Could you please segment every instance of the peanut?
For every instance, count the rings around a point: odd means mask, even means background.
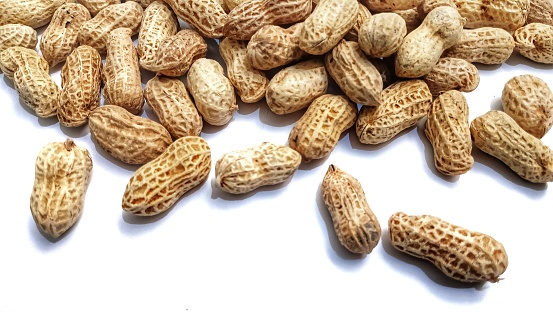
[[[211,168],[211,151],[209,145],[203,138],[196,136],[185,136],[176,140],[157,158],[137,169],[128,182],[122,200],[122,210],[141,216],[150,216],[157,215],[168,210],[186,193],[206,180]]]
[[[524,131],[507,113],[500,111],[492,110],[472,120],[470,127],[473,143],[482,151],[500,160],[523,179],[533,183],[545,183],[553,181],[553,150],[547,146],[539,139]]]
[[[501,98],[503,110],[512,118],[527,132],[536,137],[541,139],[550,130],[553,125],[553,93],[545,81],[538,77],[530,74],[524,74],[513,77],[506,82],[503,89]]]
[[[219,44],[219,52],[226,65],[227,73],[228,78],[236,89],[236,93],[244,103],[254,103],[259,101],[264,97],[269,81],[264,72],[253,67],[249,60],[247,53],[247,44],[246,42],[228,38],[223,38]]]
[[[179,77],[186,74],[193,62],[200,58],[205,58],[208,50],[208,46],[204,39],[197,31],[190,29],[182,29],[176,33],[176,34],[165,39],[160,43],[157,51],[157,55],[155,59],[155,64],[152,63],[151,70],[167,76],[175,77]]]
[[[223,0],[224,6],[225,7],[230,11],[240,4],[249,0]]]
[[[292,113],[308,107],[314,99],[326,93],[328,88],[328,75],[322,60],[312,59],[300,62],[286,67],[277,72],[270,81],[267,87],[265,96],[267,105],[272,112],[278,115],[282,115]]]
[[[524,57],[538,63],[549,64],[553,64],[553,26],[551,25],[540,23],[530,23],[515,30],[513,34],[515,45],[515,49]]]
[[[472,63],[478,63],[491,65],[496,64],[501,64],[507,61],[512,54],[515,48],[515,42],[512,35],[507,31],[501,28],[495,27],[481,27],[474,29],[463,29],[460,37],[454,45],[444,51],[441,57],[451,57],[463,59]]]
[[[418,27],[419,27],[423,20],[425,16],[420,16],[420,15],[417,8],[409,8],[411,9],[399,10],[394,10],[390,12],[400,15],[405,21],[407,30],[407,33],[409,33]]]
[[[74,225],[82,213],[86,193],[91,176],[93,164],[89,151],[85,148],[77,146],[72,139],[68,139],[64,142],[51,142],[47,144],[40,150],[35,163],[35,172],[34,183],[30,199],[30,208],[33,219],[40,230],[52,238],[58,238]]]
[[[361,143],[366,144],[378,144],[386,142],[390,140],[404,130],[413,126],[424,117],[426,116],[432,101],[432,95],[428,87],[424,81],[420,79],[410,79],[397,81],[384,89],[381,95],[381,104],[375,107],[367,106],[362,106],[356,122],[356,134]]]
[[[68,127],[77,127],[87,123],[89,113],[100,105],[101,72],[102,64],[102,60],[100,55],[97,50],[89,46],[81,45],[72,51],[62,68],[61,73],[61,91],[59,95],[59,99],[57,116],[61,124]]]
[[[325,65],[328,72],[344,93],[348,96],[351,101],[364,105],[373,106],[378,106],[381,100],[380,95],[383,88],[383,82],[380,73],[377,69],[369,60],[360,48],[357,42],[343,40],[325,55]]]
[[[335,232],[341,244],[352,253],[365,254],[369,254],[378,244],[381,234],[381,229],[380,224],[376,216],[371,209],[368,203],[362,186],[356,178],[332,164],[328,168],[321,185],[323,199],[332,219]]]
[[[78,3],[67,3],[60,6],[54,13],[50,22],[42,34],[39,47],[43,57],[48,61],[50,68],[64,61],[73,50],[79,45],[78,38],[80,27],[92,17],[86,7]]]
[[[166,77],[157,75],[146,83],[144,94],[146,100],[162,124],[171,134],[173,138],[179,138],[185,136],[199,136],[203,126],[203,120],[192,100],[184,84],[180,79],[173,77]]]
[[[262,142],[262,143],[246,149],[233,151],[226,153],[218,159],[215,165],[215,175],[217,186],[227,193],[236,194],[244,194],[265,186],[280,184],[291,178],[300,166],[302,158],[298,152],[288,146],[278,145],[268,142]]]
[[[37,29],[49,23],[54,13],[58,7],[66,3],[72,3],[76,1],[72,0],[51,0],[47,1],[39,0],[2,0],[2,3],[0,13],[0,25],[11,24],[21,24],[29,26],[35,29]]]
[[[142,110],[144,102],[140,70],[137,52],[132,39],[132,30],[128,28],[117,28],[108,34],[106,59],[102,71],[102,80],[104,84],[103,93],[105,104],[115,105],[123,107],[133,114],[137,114]]]
[[[466,19],[465,28],[496,27],[502,28],[508,31],[513,31],[525,24],[527,18],[530,5],[530,0],[496,0],[492,1],[486,0],[453,0],[461,16]]]
[[[463,282],[473,283],[490,282],[494,283],[501,280],[500,276],[506,271],[508,264],[508,256],[502,244],[491,236],[455,225],[431,215],[408,215],[402,212],[396,212],[389,218],[388,225],[390,239],[394,248],[409,255],[429,261],[450,278]]]
[[[109,154],[115,158],[129,164],[144,164],[152,160],[158,156],[173,142],[170,133],[160,124],[150,119],[132,114],[122,107],[114,105],[103,105],[93,110],[89,116],[88,123],[91,134],[98,144]]]
[[[21,24],[7,24],[0,26],[0,52],[10,47],[19,46],[31,49],[35,48],[38,42],[38,35],[36,30],[29,26]]]
[[[227,14],[221,5],[217,0],[163,0],[170,6],[177,16],[190,25],[203,36],[209,38],[219,38],[223,37],[223,27],[227,19]]]
[[[87,8],[91,15],[91,16],[95,16],[96,15],[104,8],[110,5],[115,4],[120,4],[122,0],[79,0],[79,2]]]
[[[553,25],[553,1],[549,0],[531,0],[529,5],[528,14],[526,21],[526,24],[535,23],[542,23],[550,25]]]
[[[433,96],[436,97],[442,93],[451,90],[456,90],[464,92],[469,92],[473,91],[478,87],[480,80],[480,76],[477,67],[468,61],[463,59],[450,57],[442,57],[427,75],[423,76],[422,78],[428,86]]]
[[[373,14],[359,29],[358,40],[359,46],[364,53],[371,57],[378,58],[382,58],[390,56],[397,51],[407,33],[407,28],[405,20],[398,14],[390,12]]]
[[[449,6],[456,9],[457,8],[455,3],[454,0],[424,0],[416,7],[419,17],[421,17],[423,20],[429,12],[438,7],[443,6]]]
[[[362,0],[361,2],[372,12],[378,13],[383,12],[388,12],[396,10],[403,10],[415,8],[424,0]]]
[[[306,111],[293,127],[288,138],[288,143],[290,147],[299,152],[302,156],[304,161],[308,162],[314,159],[321,159],[329,156],[336,146],[342,133],[353,126],[357,117],[358,108],[356,104],[352,102],[344,96],[325,94],[316,98],[309,106]]]
[[[345,40],[358,42],[358,37],[359,31],[361,27],[364,22],[371,18],[372,14],[367,7],[360,2],[358,4],[359,9],[356,21],[348,32],[345,34],[344,38]]]
[[[459,175],[467,172],[473,167],[474,160],[471,154],[472,150],[472,144],[468,118],[469,118],[469,108],[465,96],[460,91],[454,90],[450,90],[439,95],[432,103],[428,112],[424,130],[426,136],[432,145],[434,153],[434,161],[436,169],[444,175]]]

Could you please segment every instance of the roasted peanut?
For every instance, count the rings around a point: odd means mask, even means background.
[[[453,0],[461,16],[466,19],[465,28],[496,27],[502,28],[508,31],[513,31],[525,24],[527,18],[530,5],[530,0],[496,0],[492,1],[486,0],[475,0],[471,1],[465,0]]]
[[[361,0],[362,3],[367,6],[368,9],[372,12],[378,13],[383,12],[388,12],[396,10],[403,10],[415,8],[424,0]]]
[[[501,280],[500,276],[506,271],[508,264],[508,257],[503,245],[491,236],[455,225],[431,215],[408,215],[402,212],[396,212],[389,218],[388,227],[391,242],[394,248],[409,255],[429,261],[450,278],[463,282],[475,283],[490,282],[494,283]]]
[[[208,50],[208,46],[203,37],[196,31],[192,29],[182,29],[174,35],[167,38],[160,42],[155,60],[155,64],[151,64],[151,70],[164,75],[172,77],[179,77],[186,74],[193,62],[200,58],[205,58]]]
[[[378,144],[386,142],[390,140],[404,130],[413,126],[424,117],[426,116],[432,101],[432,95],[428,87],[424,81],[420,79],[410,79],[397,81],[384,89],[381,95],[381,104],[375,107],[367,106],[362,106],[356,122],[356,134],[361,143],[366,144]]]
[[[536,137],[541,139],[550,130],[553,125],[553,93],[545,81],[535,75],[527,74],[514,76],[505,83],[501,98],[503,110],[512,118],[527,132]]]
[[[170,133],[160,124],[150,119],[132,114],[122,107],[114,105],[103,105],[93,110],[89,115],[88,125],[92,136],[101,147],[110,155],[128,164],[144,164],[152,160],[158,156],[173,142]]]
[[[394,10],[390,12],[400,15],[405,21],[407,30],[407,33],[409,33],[415,29],[420,26],[424,17],[420,15],[417,8],[410,8],[412,9],[400,10]]]
[[[230,11],[240,4],[249,0],[223,0],[224,6],[228,11]]]
[[[209,38],[219,38],[223,37],[223,27],[227,19],[227,14],[218,0],[163,0],[170,6],[177,16],[197,30],[202,36]]]
[[[359,28],[358,39],[359,46],[364,53],[371,57],[378,58],[384,58],[392,55],[397,51],[407,33],[407,28],[405,20],[398,14],[390,12],[386,12],[384,13],[374,14]]]
[[[522,178],[530,182],[537,183],[545,183],[553,181],[553,150],[547,146],[539,139],[530,134],[517,124],[515,120],[506,113],[502,111],[492,110],[472,120],[470,127],[473,142],[482,151],[500,160],[516,173]]]
[[[381,230],[380,223],[368,204],[364,191],[361,184],[356,178],[332,164],[329,167],[323,179],[322,186],[322,193],[323,199],[332,219],[335,232],[341,244],[352,253],[365,254],[369,254],[378,244],[381,234]]]
[[[358,2],[359,9],[356,21],[348,32],[345,34],[344,39],[348,40],[349,41],[358,41],[358,36],[359,30],[364,22],[371,18],[372,15],[368,8],[360,2]]]
[[[85,197],[90,179],[93,165],[92,159],[89,152],[86,148],[77,146],[72,139],[68,139],[64,142],[50,142],[41,149],[36,159],[34,183],[30,199],[30,208],[33,219],[40,230],[52,238],[58,238],[76,223],[82,213]]]
[[[341,134],[355,124],[358,110],[357,105],[349,100],[344,96],[325,94],[318,97],[311,103],[306,111],[294,126],[289,134],[288,141],[289,146],[301,154],[304,161],[308,162],[314,159],[321,159],[330,155],[339,141]]]
[[[454,90],[465,92],[470,92],[476,89],[480,82],[480,76],[477,67],[468,61],[463,59],[450,57],[442,57],[427,75],[423,76],[422,78],[428,86],[433,96],[436,97],[445,91]]]
[[[507,31],[501,28],[495,27],[482,27],[474,29],[463,29],[460,37],[454,45],[444,51],[441,57],[451,57],[463,59],[471,63],[492,64],[501,64],[507,61],[512,54],[515,48],[515,42],[512,35]]]
[[[454,0],[424,0],[416,7],[417,11],[420,18],[424,19],[429,12],[438,7],[443,6],[449,6],[456,9],[457,8],[455,4]]]
[[[21,24],[7,24],[0,26],[0,53],[7,48],[17,46],[33,49],[35,48],[38,42],[38,35],[36,30],[29,26]]]
[[[104,8],[110,5],[115,4],[120,4],[122,0],[79,0],[79,2],[87,8],[91,15],[91,16],[95,16],[96,15]]]
[[[40,0],[2,0],[0,14],[0,25],[11,24],[21,24],[29,26],[35,29],[37,29],[49,23],[54,13],[58,7],[66,3],[72,3],[76,1],[72,0],[50,0],[46,1]]]
[[[553,25],[553,1],[549,0],[531,0],[529,5],[528,14],[526,21],[526,24],[535,23],[542,23],[550,25]]]
[[[250,192],[260,187],[279,184],[284,182],[292,177],[299,167],[301,163],[302,157],[298,152],[288,146],[278,145],[268,142],[265,142],[246,149],[233,151],[226,153],[218,159],[215,165],[215,175],[217,186],[226,192],[233,194],[242,194]]]
[[[513,34],[516,52],[517,51],[523,56],[537,63],[553,64],[553,26],[551,25],[540,23],[531,23],[516,29]]]

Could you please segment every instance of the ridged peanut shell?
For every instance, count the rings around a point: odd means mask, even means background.
[[[525,24],[527,18],[531,0],[496,0],[492,1],[482,0],[466,1],[468,0],[453,0],[460,15],[466,18],[466,28],[495,27],[503,28],[508,31],[513,31]]]
[[[407,33],[407,28],[405,20],[398,14],[391,12],[385,12],[383,13],[375,14],[362,24],[359,30],[358,37],[359,46],[368,56],[376,58],[382,58],[390,56],[397,51]]]
[[[549,64],[553,64],[553,26],[551,25],[540,23],[531,23],[516,29],[513,34],[516,52],[517,51],[523,56],[537,63]]]
[[[553,1],[549,0],[531,0],[530,5],[528,11],[528,15],[526,20],[526,24],[535,23],[542,23],[550,25],[553,25]]]
[[[35,48],[38,42],[38,35],[36,30],[32,27],[21,24],[7,24],[0,26],[0,53],[8,47],[19,46],[31,49]]]
[[[203,37],[210,38],[219,38],[223,37],[223,27],[227,20],[228,16],[220,2],[216,0],[163,0],[169,5],[178,17],[198,31]]]
[[[345,34],[344,39],[351,41],[358,41],[358,37],[359,31],[361,27],[364,22],[371,18],[372,14],[368,8],[360,2],[359,1],[358,6],[359,8],[356,21],[355,22],[348,32]]]
[[[122,0],[79,0],[79,2],[87,8],[91,15],[91,16],[95,16],[96,15],[104,8],[110,5],[115,4],[120,4]]]
[[[0,14],[0,25],[11,24],[21,24],[29,26],[35,29],[37,29],[49,23],[54,13],[58,7],[66,3],[72,3],[76,0],[50,0],[46,1],[42,0],[2,0]]]
[[[196,31],[192,29],[182,29],[175,34],[161,41],[157,50],[155,61],[150,66],[151,70],[163,75],[173,77],[179,77],[186,74],[193,62],[200,58],[205,58],[208,50],[208,46],[204,38]]]
[[[381,12],[388,12],[396,10],[404,10],[408,9],[415,8],[424,1],[422,0],[361,0],[360,2],[364,4],[372,12],[378,13]]]
[[[480,82],[480,75],[477,67],[468,61],[463,59],[450,57],[444,57],[439,59],[438,63],[434,66],[428,74],[422,77],[428,86],[433,96],[436,97],[445,92],[451,90],[456,90],[464,92],[470,92],[475,90],[478,86]]]
[[[515,48],[515,42],[511,33],[501,28],[495,27],[483,27],[474,29],[463,29],[460,37],[454,45],[444,51],[441,57],[449,57],[460,58],[472,63],[491,64],[501,64],[507,61],[512,54]]]

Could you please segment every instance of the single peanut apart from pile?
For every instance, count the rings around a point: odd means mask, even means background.
[[[35,48],[38,42],[38,35],[36,30],[29,26],[21,24],[7,24],[0,26],[0,53],[7,48],[17,46],[33,49]]]
[[[166,76],[175,77],[179,77],[187,73],[193,62],[200,58],[205,58],[208,50],[208,46],[204,38],[195,30],[186,28],[179,31],[174,35],[168,37],[160,42],[157,50],[155,59],[150,66],[150,70]]]
[[[87,123],[90,112],[100,106],[101,78],[102,59],[98,51],[90,46],[82,45],[75,48],[66,59],[61,71],[61,91],[59,95],[57,116],[60,124],[69,127],[76,127],[81,126]]]
[[[515,30],[513,34],[515,45],[515,49],[524,57],[538,63],[549,64],[553,64],[553,26],[551,25],[540,23],[532,23],[523,26]]]
[[[294,126],[289,134],[288,141],[289,146],[301,154],[304,161],[308,162],[314,159],[321,159],[328,156],[335,148],[339,140],[342,133],[354,125],[357,117],[358,110],[357,105],[344,96],[329,94],[325,94],[316,98],[309,106],[306,111]]]
[[[443,174],[448,175],[459,175],[467,172],[473,167],[474,160],[471,154],[472,148],[471,134],[469,128],[469,108],[465,97],[462,92],[455,90],[451,90],[443,93],[436,98],[432,103],[428,112],[424,130],[426,136],[432,145],[434,153],[434,161],[436,169]]]
[[[132,114],[122,107],[114,105],[104,105],[95,109],[90,113],[88,123],[91,135],[95,140],[108,154],[121,161],[128,164],[144,164],[159,156],[173,142],[170,133],[159,123],[150,119]]]
[[[176,140],[158,157],[137,169],[127,183],[122,199],[122,209],[135,215],[144,216],[154,216],[166,211],[173,206],[186,193],[206,180],[211,170],[211,151],[209,145],[203,138],[196,136],[185,136]]]
[[[508,266],[508,257],[503,245],[491,236],[455,225],[431,215],[408,215],[402,212],[396,212],[389,218],[388,227],[391,242],[394,248],[402,252],[421,259],[427,260],[433,264],[446,275],[453,279],[463,282],[472,283],[497,282],[501,280],[500,276],[505,272]]]
[[[445,92],[451,90],[457,90],[463,92],[472,92],[477,88],[480,82],[480,75],[477,67],[468,61],[458,58],[448,57],[444,57],[439,59],[438,63],[434,66],[428,74],[422,77],[428,86],[433,96],[436,97]]]
[[[501,99],[504,112],[514,119],[525,131],[540,139],[550,130],[553,125],[553,93],[545,81],[535,75],[527,74],[515,76],[508,80],[504,86]]]
[[[50,0],[46,1],[42,0],[2,0],[2,10],[0,10],[0,25],[11,24],[22,24],[37,29],[49,23],[54,13],[58,7],[66,3],[76,2],[73,0]]]
[[[398,13],[388,12],[373,14],[369,19],[362,24],[358,33],[358,40],[359,46],[368,57],[380,58],[389,57],[397,51],[407,33],[407,28],[405,20]]]
[[[34,183],[30,199],[30,208],[33,219],[40,230],[52,238],[58,238],[76,223],[82,212],[87,189],[91,176],[93,164],[89,151],[85,148],[77,146],[72,139],[68,139],[64,142],[49,142],[40,151],[36,158]]]
[[[215,173],[216,183],[219,188],[227,193],[236,194],[244,194],[252,191],[264,186],[276,185],[284,182],[292,177],[299,167],[303,157],[295,150],[287,146],[274,144],[270,142],[263,142],[259,144],[246,149],[232,151],[225,154],[218,159],[215,165]]]
[[[325,204],[331,216],[335,232],[341,244],[348,250],[353,253],[364,254],[369,254],[377,246],[381,236],[381,230],[380,223],[368,204],[364,191],[360,182],[354,177],[348,173],[342,170],[332,163],[328,169],[323,179],[322,186],[322,196]]]
[[[504,111],[493,110],[473,119],[470,125],[470,129],[474,145],[484,152],[500,160],[522,178],[530,182],[537,183],[545,183],[553,181],[553,150],[547,146],[544,142],[525,131]]]
[[[515,42],[511,33],[501,28],[495,27],[481,27],[474,29],[463,29],[460,37],[454,45],[444,51],[441,57],[451,57],[463,59],[471,63],[492,64],[503,64],[510,58],[515,48]]]
[[[156,75],[146,83],[144,94],[145,99],[156,115],[161,123],[175,139],[185,136],[199,136],[203,127],[203,120],[189,94],[184,84],[179,78]]]
[[[223,27],[228,18],[228,16],[221,5],[217,0],[162,0],[169,5],[178,17],[198,31],[203,37],[210,38],[219,38],[223,37]]]
[[[527,18],[531,0],[495,0],[491,1],[487,0],[453,0],[461,16],[466,19],[466,28],[495,27],[503,28],[508,31],[513,31],[525,24]]]

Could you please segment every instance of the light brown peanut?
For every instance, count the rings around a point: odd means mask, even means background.
[[[274,144],[270,142],[263,142],[259,144],[246,149],[233,151],[223,154],[217,161],[215,165],[215,173],[216,183],[219,188],[227,193],[236,194],[242,194],[250,192],[264,186],[276,185],[284,182],[292,177],[299,167],[303,157],[295,150],[287,146]]]
[[[193,62],[200,58],[205,58],[208,50],[208,46],[203,37],[196,31],[192,29],[182,29],[175,34],[161,41],[157,50],[157,55],[155,59],[155,63],[151,64],[151,70],[164,75],[172,77],[179,77],[186,74]]]
[[[61,91],[59,95],[59,99],[57,115],[61,125],[69,127],[77,127],[87,123],[89,113],[100,105],[101,85],[101,76],[102,60],[98,51],[90,46],[82,45],[72,51],[62,68],[61,73]]]
[[[88,125],[92,136],[101,147],[109,154],[115,158],[129,164],[144,164],[152,160],[158,156],[173,142],[170,133],[160,124],[150,119],[132,114],[122,107],[114,105],[103,105],[93,110],[89,115]]]
[[[228,78],[235,88],[237,94],[243,103],[254,103],[260,101],[265,95],[269,80],[264,72],[253,67],[247,55],[247,42],[228,38],[223,38],[219,44],[219,52],[226,65],[227,73]]]
[[[203,127],[203,121],[184,84],[179,78],[156,75],[146,83],[144,93],[145,99],[156,115],[161,123],[171,134],[174,139],[186,136],[199,136]]]
[[[528,74],[521,74],[513,77],[506,82],[503,88],[501,99],[502,103],[503,111],[516,121],[525,131],[536,137],[541,139],[550,130],[553,125],[553,93],[546,82],[542,79],[534,75]]]
[[[515,30],[513,34],[516,52],[517,51],[526,58],[538,63],[549,64],[553,64],[553,26],[551,25],[540,23],[530,23]]]
[[[427,75],[423,76],[422,78],[428,86],[433,96],[436,97],[442,93],[451,90],[456,90],[464,92],[470,92],[475,90],[478,86],[480,82],[480,75],[477,67],[468,61],[463,59],[450,57],[442,57]]]
[[[469,108],[465,96],[460,91],[454,90],[450,90],[439,95],[432,103],[428,112],[424,130],[426,136],[432,145],[434,153],[434,163],[437,170],[443,174],[448,175],[457,175],[464,174],[472,168],[474,160],[471,154],[472,150],[472,145],[471,136],[469,128]]]
[[[454,45],[444,51],[441,57],[449,57],[460,58],[472,63],[491,64],[501,64],[507,61],[512,54],[515,48],[515,42],[512,35],[507,31],[501,28],[495,27],[481,27],[474,29],[463,29],[460,37]]]
[[[203,183],[207,178],[211,169],[211,151],[209,145],[203,138],[196,136],[185,136],[176,140],[157,158],[137,169],[128,182],[122,200],[122,209],[135,215],[144,216],[154,216],[166,211],[173,206],[187,192]]]
[[[315,159],[321,159],[329,156],[336,146],[343,132],[352,127],[355,123],[358,110],[357,105],[344,96],[325,94],[318,97],[311,103],[306,111],[294,126],[289,134],[288,141],[289,146],[301,154],[305,163]]]
[[[470,129],[474,145],[484,152],[500,160],[516,173],[522,178],[530,182],[537,183],[545,183],[553,181],[553,150],[546,145],[539,139],[525,131],[506,113],[502,111],[493,110],[473,119],[470,125]]]
[[[271,111],[278,115],[282,115],[292,113],[308,107],[314,99],[326,93],[328,88],[328,75],[322,60],[314,59],[310,59],[286,67],[277,72],[271,79],[267,87],[265,98],[268,106]]]
[[[0,52],[10,47],[19,46],[31,49],[35,48],[38,42],[38,35],[36,30],[32,27],[21,24],[7,24],[0,26]]]
[[[54,13],[50,22],[42,34],[39,45],[42,56],[48,61],[50,68],[64,61],[73,50],[79,45],[78,36],[82,25],[92,17],[86,7],[78,3],[67,3],[60,6]]]
[[[203,36],[209,38],[219,38],[223,37],[223,27],[227,20],[227,14],[221,4],[216,0],[163,0],[169,5],[178,17],[190,25]]]
[[[384,58],[392,55],[397,51],[407,33],[407,28],[405,20],[398,14],[391,12],[385,12],[372,15],[367,21],[361,25],[358,35],[358,40],[359,46],[364,53],[371,57],[378,58]]]
[[[47,61],[32,49],[17,46],[8,48],[0,53],[0,68],[8,78],[13,80],[14,86],[22,102],[33,110],[38,117],[45,118],[51,117],[57,115],[58,103],[59,87],[49,73],[49,67]]]
[[[465,28],[496,27],[502,28],[508,31],[513,31],[522,26],[526,23],[530,4],[530,0],[496,0],[492,1],[486,0],[475,0],[471,1],[465,0],[453,0],[461,16],[466,19]]]
[[[187,85],[198,110],[206,122],[211,125],[220,126],[227,124],[232,118],[234,113],[238,108],[234,87],[228,78],[225,76],[223,67],[216,61],[212,59],[202,58],[198,58],[192,65],[187,73],[186,78]]]
[[[378,144],[386,142],[390,140],[404,130],[413,126],[424,117],[426,116],[432,101],[432,95],[428,87],[424,81],[420,79],[409,79],[395,82],[383,90],[381,97],[381,104],[375,107],[367,106],[362,106],[356,122],[356,134],[362,144]]]
[[[229,12],[237,6],[242,3],[249,0],[223,0],[224,6]]]
[[[367,7],[360,2],[358,4],[359,9],[356,21],[355,22],[349,31],[345,34],[344,39],[351,41],[358,41],[358,36],[359,30],[364,22],[371,18],[372,14]]]
[[[79,0],[79,2],[87,8],[91,15],[91,16],[95,16],[96,15],[104,8],[110,5],[115,4],[120,4],[122,0]]]
[[[398,10],[394,10],[390,12],[395,13],[399,15],[405,20],[407,29],[407,33],[409,33],[418,27],[419,27],[423,20],[425,16],[420,16],[420,15],[417,8],[410,8],[412,9]]]
[[[40,230],[51,238],[58,238],[73,226],[82,214],[86,194],[91,175],[93,164],[89,151],[85,148],[77,146],[72,139],[68,139],[64,142],[49,142],[39,152],[36,159],[34,182],[30,200],[30,209],[33,219]]]
[[[528,11],[528,15],[526,20],[526,24],[535,23],[542,23],[550,25],[553,25],[553,1],[549,0],[531,0]]]
[[[301,49],[310,54],[315,55],[322,55],[331,50],[334,46],[340,42],[353,26],[357,20],[359,9],[358,1],[354,0],[322,0],[318,2],[313,11],[305,20],[304,25],[301,31],[299,39],[299,45]]]
[[[455,225],[431,215],[408,215],[402,212],[396,212],[389,217],[388,226],[392,246],[398,250],[409,255],[429,261],[448,277],[462,282],[475,283],[490,282],[494,283],[501,280],[500,276],[505,272],[508,266],[508,257],[504,246],[491,236]]]
[[[250,0],[244,2],[237,6],[229,12],[228,17],[223,29],[223,33],[225,37],[238,40],[249,40],[263,25],[283,25],[292,24],[303,21],[308,17],[312,10],[312,0]]]
[[[124,108],[133,114],[137,114],[142,110],[144,102],[140,70],[137,52],[132,39],[132,30],[128,28],[117,28],[109,33],[107,40],[107,53],[105,62],[102,71],[102,80],[104,84],[102,92],[105,101],[104,104],[112,105],[116,105]]]
[[[357,42],[342,40],[332,50],[325,55],[325,67],[330,75],[350,100],[361,105],[376,106],[380,104],[380,94],[383,88],[383,82],[380,73],[365,55]]]
[[[35,29],[37,29],[49,23],[56,9],[63,4],[75,2],[74,0],[51,0],[47,1],[39,0],[2,0],[0,14],[0,25],[11,24],[21,24],[29,26]]]
[[[353,253],[364,254],[369,254],[377,246],[381,236],[381,230],[380,223],[368,204],[365,193],[360,182],[354,177],[348,173],[342,170],[335,165],[331,164],[328,169],[323,179],[322,186],[322,195],[323,199],[332,219],[335,232],[341,244],[348,250]]]
[[[442,6],[449,6],[456,9],[457,8],[455,4],[454,0],[423,0],[416,8],[419,16],[423,19],[425,18],[428,13],[437,7]]]
[[[367,6],[370,11],[376,13],[384,12],[388,12],[396,10],[403,10],[415,8],[424,0],[361,0],[361,4],[362,3]]]

